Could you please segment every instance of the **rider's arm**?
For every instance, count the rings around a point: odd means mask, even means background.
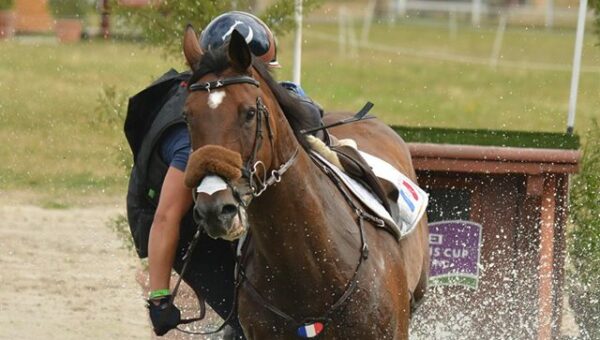
[[[161,336],[177,326],[180,321],[180,312],[174,304],[169,299],[169,290],[170,275],[178,243],[180,224],[184,215],[191,205],[192,201],[190,190],[184,186],[184,172],[170,165],[164,178],[158,205],[150,232],[148,251],[150,281],[151,295],[148,306],[150,318],[152,322],[155,334]]]
[[[179,230],[181,221],[183,217],[190,208],[192,204],[192,196],[189,188],[184,185],[184,172],[176,167],[171,166],[168,170],[162,187],[158,205],[150,232],[148,262],[149,260],[150,288],[153,291],[169,288],[170,276],[171,271],[179,238]]]
[[[170,275],[178,242],[180,224],[184,216],[191,206],[192,202],[191,190],[184,185],[184,175],[190,148],[188,129],[183,125],[177,125],[167,131],[160,142],[160,157],[169,167],[163,182],[158,205],[150,232],[149,247],[149,261],[150,283],[151,292],[169,288]]]
[[[170,299],[169,287],[171,270],[178,246],[180,225],[184,216],[192,204],[191,190],[184,185],[184,173],[190,148],[189,137],[185,126],[176,126],[166,133],[160,144],[160,155],[163,161],[169,166],[163,182],[158,205],[151,228],[148,249],[149,269],[151,294],[148,305],[150,318],[152,322],[155,333],[160,336],[177,326],[180,321],[180,312]]]

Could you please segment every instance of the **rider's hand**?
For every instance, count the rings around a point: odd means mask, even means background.
[[[162,297],[158,300],[154,300],[152,299],[148,301],[148,306],[150,318],[156,335],[161,336],[177,326],[182,318],[179,309],[174,304],[170,302],[170,295]]]

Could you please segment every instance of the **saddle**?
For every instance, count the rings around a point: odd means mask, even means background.
[[[369,188],[379,201],[392,217],[396,220],[398,208],[396,207],[395,203],[398,198],[398,191],[393,184],[376,176],[371,167],[358,151],[356,148],[348,145],[339,144],[330,147],[337,155],[343,170],[352,178]]]
[[[374,156],[359,151],[354,141],[350,140],[340,140],[329,134],[331,142],[329,146],[312,136],[307,138],[313,152],[326,162],[321,162],[337,169],[352,180],[343,183],[354,191],[358,198],[364,203],[378,216],[384,220],[393,234],[400,238],[409,233],[413,228],[424,211],[424,206],[420,206],[416,213],[403,213],[402,209],[406,210],[405,206],[400,205],[402,196],[398,186],[406,180],[411,181],[394,169],[383,169],[384,173],[391,173],[391,176],[382,174],[382,168],[378,169],[377,174],[374,170],[374,163],[383,163],[390,168],[390,165],[379,159],[373,160]],[[367,195],[356,192],[356,185],[364,187]],[[373,198],[378,202],[381,208],[372,205]],[[401,181],[397,180],[398,175],[403,177]],[[417,192],[423,192],[417,187]],[[356,183],[353,188],[352,182]]]

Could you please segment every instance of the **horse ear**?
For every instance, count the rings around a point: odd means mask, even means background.
[[[187,62],[190,67],[194,72],[201,58],[203,53],[200,46],[196,33],[192,25],[188,24],[186,28],[184,33],[183,44],[183,51]]]
[[[228,52],[230,61],[233,67],[240,71],[246,71],[250,67],[252,60],[250,49],[244,38],[238,31],[234,29],[230,37]]]

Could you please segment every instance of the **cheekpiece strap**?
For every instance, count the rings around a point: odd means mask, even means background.
[[[244,84],[244,83],[253,85],[259,88],[259,82],[255,79],[249,76],[237,76],[239,77],[234,77],[222,79],[210,82],[204,82],[192,84],[188,87],[189,92],[198,91],[205,91],[209,92],[212,90],[218,89],[229,85],[236,84]]]

